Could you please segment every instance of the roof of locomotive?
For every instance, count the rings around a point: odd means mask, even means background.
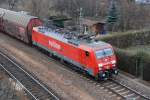
[[[63,36],[65,35],[58,32],[56,32],[56,31],[49,28],[44,29],[46,28],[44,27],[38,26],[40,27],[34,27],[33,30],[34,30],[41,33],[42,34],[47,35],[45,36],[49,36],[55,39],[63,42],[72,44],[72,45],[76,46],[85,45],[83,46],[89,47],[95,50],[98,49],[105,47],[107,47],[111,45],[107,43],[102,41],[88,41],[84,40],[72,39],[68,39]]]
[[[87,44],[87,46],[89,46],[93,48],[96,48],[109,46],[111,45],[107,43],[102,41],[95,41],[97,42],[92,42]]]
[[[0,9],[0,14],[3,19],[13,22],[22,26],[26,27],[31,19],[37,18],[37,17],[25,14],[21,13],[22,12],[17,12],[9,10],[8,10],[1,8]]]

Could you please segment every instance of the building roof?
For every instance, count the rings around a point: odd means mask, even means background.
[[[82,20],[82,24],[85,25],[91,26],[98,23],[105,24],[106,22],[106,21],[101,19],[95,18],[83,18]]]
[[[22,13],[8,10],[1,8],[0,9],[0,16],[4,18],[3,19],[13,22],[20,25],[24,27],[27,27],[28,24],[31,19],[38,18],[36,17]]]

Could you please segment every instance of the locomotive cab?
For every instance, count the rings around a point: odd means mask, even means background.
[[[112,76],[113,74],[116,75],[118,74],[118,71],[116,67],[116,56],[115,56],[113,48],[109,46],[110,47],[95,50],[95,54],[97,63],[98,71],[98,75],[97,73],[98,77],[100,77],[102,79],[106,79]]]
[[[82,55],[81,60],[84,65],[85,67],[86,65],[86,69],[90,75],[92,75],[99,79],[104,80],[108,79],[109,78],[113,75],[117,75],[118,73],[117,67],[116,64],[117,60],[116,62],[116,57],[113,49],[112,46],[107,43],[101,41],[95,42],[90,43],[85,46],[85,43],[84,46],[82,44],[82,48],[83,52]]]

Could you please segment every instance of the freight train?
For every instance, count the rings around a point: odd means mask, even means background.
[[[32,42],[31,38],[32,36],[32,31],[33,27],[37,26],[42,25],[42,21],[37,17],[28,15],[20,12],[16,12],[0,8],[0,31],[2,31],[18,39],[24,41],[22,42],[28,43],[28,44]]]
[[[93,35],[85,35],[81,36],[76,34],[77,32],[70,31],[65,29],[66,28],[51,27],[47,27],[43,26],[43,24],[41,20],[36,17],[28,15],[23,14],[21,13],[3,9],[0,9],[1,18],[0,19],[0,31],[2,31],[26,43],[36,46],[45,50],[50,54],[58,57],[62,60],[66,61],[87,72],[88,74],[93,76],[98,79],[105,80],[109,78],[113,75],[117,75],[118,73],[117,67],[116,64],[117,63],[113,48],[110,44],[100,41],[94,41],[96,40],[89,38]]]

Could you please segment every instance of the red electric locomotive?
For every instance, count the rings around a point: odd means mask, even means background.
[[[118,71],[116,65],[116,57],[113,50],[112,46],[110,44],[100,41],[95,41],[91,39],[87,39],[87,36],[79,38],[71,33],[66,33],[56,29],[54,29],[43,27],[35,27],[34,29],[33,27],[32,37],[32,41],[33,45],[37,46],[44,49],[50,53],[59,57],[64,60],[77,66],[86,71],[91,75],[99,79],[107,79],[113,74],[117,75],[118,73]]]

